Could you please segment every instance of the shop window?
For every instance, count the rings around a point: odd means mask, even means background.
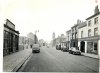
[[[92,51],[93,51],[93,42],[88,42],[87,45],[88,43],[87,49],[89,53]]]
[[[8,45],[8,37],[7,39],[8,32],[6,31],[4,31],[4,49],[7,49]]]

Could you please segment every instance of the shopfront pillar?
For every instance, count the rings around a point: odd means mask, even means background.
[[[78,47],[80,51],[80,41],[78,41]]]
[[[85,53],[87,53],[87,41],[85,41]]]
[[[98,50],[99,60],[100,58],[100,40],[98,40]]]

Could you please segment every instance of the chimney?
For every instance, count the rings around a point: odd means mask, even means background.
[[[95,8],[94,13],[95,14],[99,13],[99,11],[98,4]]]
[[[77,22],[77,24],[80,24],[81,22],[82,21],[78,19]]]

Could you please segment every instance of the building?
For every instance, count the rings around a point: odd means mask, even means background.
[[[69,31],[66,31],[66,39],[67,47],[69,50],[71,43],[71,30],[67,30]]]
[[[79,43],[78,41],[81,51],[87,53],[94,54],[98,55],[100,50],[99,51],[100,47],[100,13],[98,7],[99,6],[96,6],[94,12],[94,14],[86,19],[86,23],[83,23],[82,27],[79,27]]]
[[[63,35],[65,34],[61,34],[61,35],[54,39],[55,45],[54,46],[56,46],[56,45],[62,43],[60,42],[65,42],[66,44],[66,36]]]
[[[34,45],[36,41],[36,36],[31,32],[27,34],[27,37],[29,41],[29,45],[28,48],[32,48],[33,47],[33,43]]]
[[[39,42],[40,45],[43,46],[44,40],[42,39],[40,39]]]
[[[19,44],[19,31],[17,31],[15,30],[15,26],[11,21],[7,19],[5,24],[4,25],[4,26],[3,35],[4,33],[3,38],[3,55],[7,55],[13,53],[17,51],[19,51],[18,42]]]
[[[30,44],[29,38],[28,38],[24,36],[19,36],[19,50],[21,50],[28,49],[30,45],[29,42]]]
[[[71,27],[71,45],[69,46],[74,47],[78,47],[78,23],[76,24],[75,25]]]
[[[98,7],[99,6],[96,6],[94,12],[94,14],[86,19],[87,23],[88,39],[89,38],[87,41],[87,46],[88,44],[87,49],[87,53],[99,54],[97,53],[100,51],[98,51],[100,48],[100,13]]]
[[[87,48],[86,44],[87,46],[86,38],[88,34],[87,30],[87,26],[86,22],[82,22],[78,27],[78,34],[79,32],[78,37],[78,46],[80,50],[80,51],[85,53]]]

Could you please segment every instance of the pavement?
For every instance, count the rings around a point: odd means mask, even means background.
[[[27,49],[17,52],[14,53],[3,57],[3,72],[16,72],[21,66],[28,58],[31,54],[32,53],[32,49]]]
[[[82,55],[93,58],[100,59],[99,56],[94,54],[82,53]]]
[[[96,59],[100,59],[100,57],[99,56],[94,54],[84,53],[82,51],[82,55],[86,56],[87,57],[95,58]],[[54,46],[53,49],[56,49]]]

